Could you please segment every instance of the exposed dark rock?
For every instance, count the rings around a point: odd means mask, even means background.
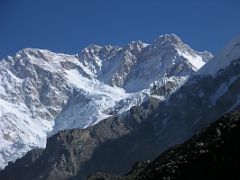
[[[149,164],[144,163],[137,163],[128,174],[121,178],[111,174],[98,173],[89,177],[89,180],[95,180],[99,179],[104,180],[128,180],[132,179],[141,180],[153,180],[157,179],[162,180],[209,180],[217,180],[221,179],[228,180],[240,179],[239,169],[240,171],[240,112],[234,112],[225,115],[219,120],[203,130],[184,143],[176,146],[169,149]]]

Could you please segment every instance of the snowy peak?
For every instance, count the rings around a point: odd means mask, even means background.
[[[188,46],[188,45],[183,42],[181,38],[174,34],[164,34],[166,35],[162,35],[156,38],[151,45],[153,46],[151,47],[158,49],[162,49],[166,48],[168,49],[170,48],[177,49],[186,51],[197,52],[195,51]]]
[[[213,58],[201,69],[196,73],[198,74],[204,74],[215,75],[219,70],[223,69],[227,66],[231,64],[231,62],[240,58],[240,35],[236,36],[231,42],[226,45],[220,53]]]
[[[166,35],[162,35],[157,38],[153,41],[153,45],[158,46],[162,46],[175,45],[179,45],[184,43],[182,41],[177,35],[173,34],[164,34]]]
[[[180,56],[184,58],[192,67],[193,70],[196,71],[202,67],[207,61],[213,57],[211,53],[207,51],[202,52],[198,52],[194,50],[182,41],[177,35],[173,34],[164,34],[166,35],[162,35],[155,39],[151,45],[149,46],[149,50],[150,48],[152,52],[157,54],[160,52],[168,51],[166,52],[169,53],[176,53]]]
[[[182,41],[179,37],[174,34],[160,36],[154,40],[150,45],[145,46],[137,57],[136,62],[127,76],[126,80],[122,86],[129,92],[136,92],[142,89],[147,88],[152,81],[156,81],[162,78],[167,77],[184,77],[186,78],[201,67],[212,57],[211,53],[205,52],[197,52],[192,49]],[[138,86],[135,85],[138,84]]]

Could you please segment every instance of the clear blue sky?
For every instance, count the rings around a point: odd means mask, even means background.
[[[174,33],[181,37],[184,41],[196,50],[208,50],[214,53],[218,51],[232,38],[240,32],[240,0],[0,0],[0,58],[15,54],[18,50],[29,47],[49,49],[53,51],[73,54],[77,53],[83,48],[93,43],[103,45],[107,44],[118,45],[123,45],[133,40],[141,40],[146,42],[150,42],[159,35],[167,33]]]

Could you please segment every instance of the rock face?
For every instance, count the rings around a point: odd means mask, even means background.
[[[225,115],[218,121],[203,131],[199,134],[195,136],[189,141],[183,144],[170,149],[166,152],[161,155],[142,172],[135,179],[149,179],[164,178],[187,180],[194,179],[198,180],[203,179],[232,179],[232,180],[240,178],[239,172],[240,168],[239,164],[240,160],[240,153],[239,155],[240,145],[239,139],[240,135],[240,112]]]
[[[130,179],[143,180],[159,179],[190,180],[194,179],[198,180],[207,179],[219,179],[232,180],[240,178],[239,172],[240,168],[239,164],[240,158],[240,143],[239,139],[240,135],[240,112],[233,112],[223,116],[217,121],[199,132],[189,140],[179,145],[174,146],[163,153],[152,162],[137,162],[131,171],[122,177],[111,174],[103,173],[98,173],[88,178],[90,180],[95,180],[99,179],[106,180],[126,180]]]
[[[130,43],[124,47],[104,46],[91,45],[83,50],[77,55],[70,55],[55,53],[47,50],[33,49],[28,48],[20,51],[13,57],[8,57],[0,61],[0,168],[5,167],[9,161],[13,161],[18,158],[23,156],[26,152],[37,147],[45,148],[46,138],[62,130],[77,128],[85,128],[94,124],[110,116],[124,116],[132,106],[137,106],[150,99],[152,95],[158,95],[159,99],[163,100],[170,94],[180,87],[187,79],[193,73],[213,56],[207,52],[200,53],[193,50],[185,44],[175,34],[159,36],[152,44],[146,44],[139,41]],[[148,68],[152,68],[151,72]]]

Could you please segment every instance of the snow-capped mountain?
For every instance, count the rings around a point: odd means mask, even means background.
[[[152,44],[143,43],[140,41],[130,43],[124,47],[90,45],[77,55],[70,55],[55,53],[47,50],[33,49],[28,48],[20,51],[14,56],[6,58],[0,61],[0,163],[2,169],[9,161],[13,161],[35,147],[45,147],[47,137],[61,130],[76,128],[84,128],[97,123],[106,118],[113,115],[122,116],[133,106],[140,105],[152,96],[156,96],[161,99],[165,98],[170,94],[181,86],[188,78],[192,74],[205,64],[213,56],[208,52],[197,52],[193,50],[185,44],[174,34],[159,36]]]
[[[47,142],[46,149],[35,149],[29,152],[22,158],[7,166],[4,171],[0,171],[0,178],[5,179],[35,179],[39,178],[46,179],[85,179],[88,175],[98,172],[107,172],[119,174],[125,174],[134,162],[139,161],[143,161],[156,158],[163,151],[172,146],[180,143],[188,139],[195,133],[205,127],[225,113],[240,108],[240,54],[232,59],[227,57],[222,61],[227,61],[228,65],[218,68],[214,67],[216,73],[195,73],[181,86],[182,81],[181,76],[165,77],[151,84],[149,89],[152,94],[145,102],[138,106],[131,107],[129,113],[125,113],[125,117],[119,116],[112,116],[92,126],[82,129],[66,130],[59,132],[48,138]],[[210,64],[217,65],[222,59],[214,58],[203,67],[204,70]],[[216,132],[217,137],[221,137],[222,129],[226,127],[220,122],[220,126]],[[130,96],[118,102],[120,108],[124,106]],[[238,40],[233,47],[240,42]],[[233,50],[229,49],[228,54]],[[141,92],[147,92],[146,89]],[[221,163],[223,158],[220,158]]]

